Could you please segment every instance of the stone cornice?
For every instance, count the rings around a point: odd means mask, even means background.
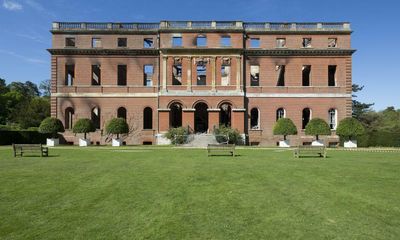
[[[159,54],[159,50],[155,49],[105,49],[97,48],[90,49],[68,48],[62,48],[60,49],[46,49],[53,55],[137,55],[141,56],[145,55],[152,56],[158,56]]]
[[[245,55],[250,56],[350,56],[357,50],[351,49],[247,49],[245,50],[244,51]]]
[[[182,48],[176,47],[174,48],[166,48],[160,49],[161,53],[166,54],[179,54],[183,55],[186,54],[190,55],[195,54],[199,55],[204,54],[225,55],[234,54],[239,55],[243,53],[243,49],[241,48]]]

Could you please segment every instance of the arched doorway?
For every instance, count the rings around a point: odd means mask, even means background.
[[[206,103],[200,102],[195,105],[194,123],[195,127],[195,132],[198,132],[203,133],[208,131],[208,107]]]
[[[181,127],[182,125],[182,105],[178,103],[172,103],[170,106],[170,127],[173,128]]]
[[[232,109],[231,104],[227,103],[222,103],[220,107],[220,122],[219,120],[220,125],[223,125],[229,127],[231,126],[231,115]]]

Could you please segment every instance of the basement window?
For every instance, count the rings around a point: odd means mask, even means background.
[[[127,47],[127,38],[118,38],[118,47]]]
[[[201,62],[200,61],[197,65],[196,71],[197,73],[197,85],[206,85],[206,74],[207,68],[205,63]]]
[[[251,82],[250,80],[251,86],[259,86],[259,66],[257,65],[251,65],[250,68],[250,74]]]
[[[302,86],[310,86],[311,72],[311,65],[304,65],[302,68]]]
[[[72,86],[74,81],[75,75],[75,65],[66,65],[65,68],[65,85],[68,86]]]
[[[154,43],[153,38],[145,38],[143,42],[144,46],[144,48],[152,48],[154,47]]]
[[[172,84],[175,85],[182,85],[182,65],[180,64],[174,64],[173,67],[172,71],[173,73],[173,80]]]
[[[92,47],[95,48],[101,48],[102,46],[101,38],[92,38]]]
[[[260,39],[258,38],[250,38],[250,47],[253,48],[260,48]]]
[[[196,44],[197,42],[197,47],[206,47],[207,45],[207,38],[204,36],[198,36],[197,39]]]
[[[69,37],[65,39],[65,46],[68,47],[73,47],[77,46],[75,44],[75,38],[71,37]]]
[[[221,39],[221,46],[224,47],[230,47],[231,45],[231,37],[229,36],[222,36]]]
[[[335,65],[329,65],[328,68],[328,86],[336,86],[336,72],[337,66]]]
[[[278,65],[276,66],[277,76],[277,86],[285,86],[285,65]]]
[[[153,85],[152,83],[153,71],[153,65],[144,65],[144,86],[149,86],[149,87]]]
[[[174,36],[173,38],[172,36],[172,46],[175,47],[181,47],[182,45],[182,37],[178,36]]]
[[[277,48],[285,48],[286,46],[286,38],[277,38],[276,40],[276,44]]]
[[[303,38],[303,43],[302,44],[304,48],[311,48],[312,47],[311,42],[312,44],[312,39],[310,38]]]
[[[336,48],[337,46],[337,38],[329,38],[328,41],[328,48]]]
[[[127,84],[127,66],[125,65],[118,65],[118,69],[117,84],[119,86],[126,86]]]
[[[96,86],[101,84],[101,66],[99,65],[92,65],[92,85],[95,85]]]

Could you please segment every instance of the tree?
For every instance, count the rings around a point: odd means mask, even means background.
[[[52,138],[57,138],[57,134],[60,132],[64,132],[65,131],[64,127],[62,123],[59,119],[51,117],[48,117],[42,121],[39,127],[38,131],[42,133],[51,134],[52,136]]]
[[[373,103],[362,103],[354,99],[352,101],[352,116],[357,119],[360,119],[361,115],[363,115],[363,114],[371,111],[371,107],[375,104]],[[358,96],[354,94],[363,90],[364,86],[361,86],[357,84],[353,84],[352,86],[352,90],[353,94],[352,97],[355,98]]]
[[[363,126],[360,121],[354,118],[350,117],[349,117],[340,121],[338,126],[336,130],[336,134],[343,138],[347,140],[352,140],[353,138],[361,135],[364,134],[365,130]]]
[[[51,93],[51,80],[47,79],[48,80],[44,80],[40,83],[39,88],[41,92],[41,95],[44,97],[49,97]]]
[[[96,130],[96,129],[93,123],[90,119],[84,118],[82,118],[77,121],[73,127],[73,133],[84,133],[84,139],[86,139],[86,134],[91,132],[95,132]]]
[[[315,118],[311,120],[310,121],[306,126],[305,131],[306,136],[307,135],[312,135],[316,136],[316,139],[318,142],[320,134],[321,135],[330,135],[331,133],[330,127],[329,126],[325,120],[319,118]]]
[[[117,139],[119,139],[119,134],[125,134],[129,132],[129,127],[125,119],[121,118],[112,118],[106,125],[106,133],[109,134],[115,134],[117,135]]]
[[[6,85],[5,79],[0,78],[0,94],[3,94],[9,91],[9,90]]]
[[[20,102],[10,110],[9,119],[11,122],[19,124],[22,129],[25,129],[31,127],[38,127],[45,118],[50,116],[50,102],[48,98],[35,97],[30,99],[26,99]]]
[[[18,82],[13,82],[8,85],[8,87],[10,90],[11,91],[15,91],[20,93],[24,96],[28,98],[33,97],[39,96],[40,94],[39,90],[36,84],[29,81],[24,82],[26,83]]]
[[[291,119],[287,118],[281,118],[275,123],[273,131],[274,136],[275,135],[283,135],[285,140],[288,135],[296,135],[297,133],[297,129],[295,125]]]

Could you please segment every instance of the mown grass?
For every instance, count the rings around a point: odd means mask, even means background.
[[[313,158],[293,159],[291,151],[252,149],[241,149],[237,151],[240,156],[234,158],[226,156],[207,157],[205,150],[135,147],[115,148],[90,147],[85,149],[68,147],[51,149],[49,158],[31,157],[13,158],[11,147],[1,147],[0,152],[0,239],[7,239],[364,239],[400,239],[400,153],[381,153],[329,151],[327,159]]]

